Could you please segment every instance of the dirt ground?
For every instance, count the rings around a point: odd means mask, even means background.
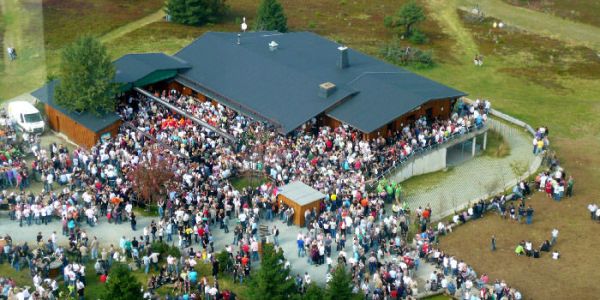
[[[504,279],[511,285],[522,291],[526,299],[598,299],[600,292],[600,270],[600,234],[600,223],[592,221],[586,206],[592,202],[600,203],[600,193],[597,188],[597,177],[600,173],[600,139],[588,136],[573,140],[557,139],[554,144],[559,150],[559,158],[568,175],[573,175],[575,179],[574,197],[564,199],[559,203],[548,198],[542,193],[536,193],[528,202],[535,210],[533,225],[520,224],[503,219],[494,214],[489,214],[484,218],[459,227],[450,235],[442,239],[440,245],[445,251],[462,259],[475,268],[478,274],[487,273],[491,280]],[[554,226],[560,231],[555,248],[561,252],[560,260],[553,260],[548,253],[542,253],[542,257],[538,259],[514,255],[514,249],[520,240],[531,240],[536,248],[546,239],[550,239]],[[492,234],[497,238],[497,252],[491,252],[490,247]]]

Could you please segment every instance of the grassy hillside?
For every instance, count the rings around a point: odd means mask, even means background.
[[[594,0],[501,0],[513,5],[523,7],[533,10],[547,13],[568,19],[596,26],[600,26],[600,18],[597,13],[600,12],[600,1]]]
[[[158,10],[163,6],[164,0],[96,0],[92,1],[86,0],[42,0],[45,44],[48,50],[63,48],[65,44],[73,41],[79,36],[85,34],[91,34],[96,36],[100,36],[128,23],[141,18]]]

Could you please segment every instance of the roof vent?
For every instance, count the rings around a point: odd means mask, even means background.
[[[274,51],[277,50],[278,46],[278,43],[274,42],[276,41],[272,41],[268,44],[269,46],[270,51]]]
[[[349,66],[348,51],[348,47],[344,46],[339,46],[338,49],[340,53],[339,54],[339,60],[337,65],[340,69],[344,69],[348,67]]]
[[[332,95],[336,90],[336,85],[330,82],[326,82],[319,85],[319,96],[322,98],[326,98]]]

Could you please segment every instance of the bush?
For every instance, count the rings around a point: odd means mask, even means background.
[[[430,50],[424,51],[417,49],[414,55],[415,57],[414,59],[415,61],[413,65],[418,68],[430,68],[434,66],[434,62],[433,60],[432,53]]]
[[[233,265],[233,262],[230,255],[229,254],[225,249],[217,254],[217,260],[219,263],[219,271],[220,273],[224,273],[228,271]]]
[[[142,299],[142,294],[141,290],[142,286],[138,281],[131,273],[127,266],[119,264],[111,270],[109,276],[108,280],[104,288],[102,299],[120,300],[137,299]]]
[[[424,44],[429,42],[429,40],[425,34],[418,30],[414,30],[412,34],[410,35],[409,40],[414,43],[417,44]]]
[[[170,255],[174,257],[180,257],[181,255],[179,248],[178,248],[174,246],[170,246],[164,242],[155,241],[150,246],[152,251],[155,252],[160,253],[161,256],[166,256]]]
[[[415,47],[401,47],[397,41],[393,41],[381,47],[381,55],[387,60],[395,64],[403,66],[410,66],[423,69],[428,68],[435,66],[435,63],[433,59],[433,55],[431,51],[424,51],[419,49]]]

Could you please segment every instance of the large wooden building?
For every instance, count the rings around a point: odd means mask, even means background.
[[[237,33],[208,32],[174,55],[191,66],[170,80],[152,88],[174,88],[185,94],[190,94],[199,98],[218,102],[241,113],[272,124],[281,134],[287,134],[306,124],[327,125],[334,127],[345,124],[361,131],[366,139],[396,131],[422,116],[446,118],[450,116],[454,102],[466,94],[396,66],[392,65],[309,32],[280,33],[276,32],[248,32],[238,37]]]
[[[175,89],[185,95],[192,95],[203,101],[217,102],[242,114],[270,124],[281,134],[289,134],[305,125],[325,125],[336,127],[345,124],[361,131],[364,138],[372,138],[396,131],[422,116],[446,118],[450,115],[454,102],[466,94],[449,87],[341,45],[310,32],[281,33],[277,32],[248,32],[243,34],[220,32],[208,32],[172,56],[160,53],[128,54],[113,62],[117,71],[115,81],[121,85],[121,92],[127,92],[134,88],[140,88],[152,92],[159,92]],[[46,104],[51,128],[63,132],[75,142],[91,147],[103,134],[114,134],[120,124],[115,114],[97,118],[87,113],[80,115],[68,112],[55,104],[53,97],[54,81],[33,93],[36,97]]]

